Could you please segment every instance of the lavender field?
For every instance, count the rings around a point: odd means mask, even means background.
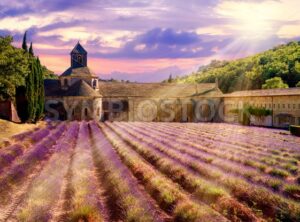
[[[198,123],[131,123],[119,122],[107,123],[85,122],[62,122],[40,127],[12,137],[0,147],[0,221],[94,221],[216,221],[300,221],[300,175],[299,171],[300,155],[300,139],[290,135],[287,131],[222,124]]]

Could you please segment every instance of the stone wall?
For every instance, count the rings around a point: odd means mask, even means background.
[[[258,97],[260,96],[246,97],[224,97],[224,106],[225,122],[238,123],[238,118],[237,114],[232,112],[234,110],[243,108],[247,104],[256,107],[265,108],[273,111],[272,120],[272,126],[277,127],[286,127],[290,124],[300,124],[300,95],[298,96],[264,96]],[[264,124],[266,126],[270,126],[269,122]]]
[[[100,121],[102,117],[102,98],[80,97],[47,97],[45,103],[46,117],[56,120],[96,120]]]
[[[5,119],[10,121],[18,123],[21,122],[19,117],[17,113],[17,111],[12,101],[6,100],[8,101],[0,101],[0,117],[1,119]]]

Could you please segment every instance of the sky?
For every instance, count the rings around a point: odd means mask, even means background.
[[[142,82],[156,82],[167,78],[171,73],[173,77],[185,75],[197,70],[199,66],[208,64],[213,59],[230,60],[247,56],[269,49],[277,45],[300,39],[300,0],[149,0],[17,0],[0,0],[0,35],[12,35],[14,39],[14,44],[20,48],[23,34],[26,30],[28,41],[32,41],[35,54],[39,56],[43,64],[59,75],[70,66],[70,60],[69,53],[79,40],[88,53],[88,65],[102,80],[111,78]]]

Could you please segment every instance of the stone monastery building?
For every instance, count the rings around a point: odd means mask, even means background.
[[[223,94],[216,83],[183,84],[169,83],[136,83],[114,82],[101,81],[90,69],[87,65],[87,51],[78,43],[71,52],[71,66],[65,72],[60,75],[58,80],[45,80],[45,92],[46,98],[45,105],[45,109],[49,118],[54,118],[62,120],[89,120],[93,119],[101,121],[155,121],[178,122],[238,122],[238,116],[231,110],[241,108],[246,104],[256,107],[264,107],[273,111],[271,116],[264,120],[253,120],[259,122],[258,124],[270,126],[281,127],[291,124],[300,124],[300,88],[244,91]]]

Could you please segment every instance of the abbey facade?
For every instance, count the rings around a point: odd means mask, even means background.
[[[70,53],[71,61],[71,66],[65,72],[60,75],[58,80],[45,80],[45,93],[46,97],[45,108],[48,118],[63,120],[76,120],[123,121],[154,121],[177,122],[238,122],[237,114],[233,113],[232,110],[243,107],[246,103],[256,107],[263,107],[273,110],[273,114],[265,120],[260,120],[259,124],[278,127],[290,124],[300,124],[300,88],[290,89],[263,90],[235,92],[230,94],[223,94],[216,83],[183,84],[167,83],[133,83],[100,81],[96,75],[91,71],[87,65],[87,51],[78,43]]]

